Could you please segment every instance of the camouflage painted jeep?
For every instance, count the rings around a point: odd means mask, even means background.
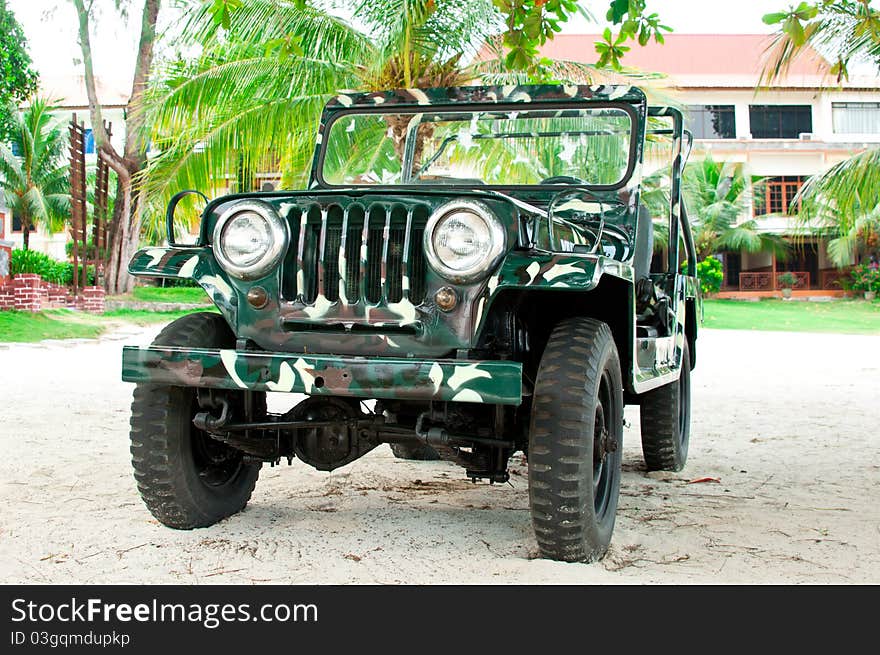
[[[135,383],[130,446],[139,490],[151,513],[167,526],[184,529],[210,525],[244,508],[263,464],[296,458],[321,470],[333,471],[387,442],[399,458],[448,460],[462,465],[471,479],[505,482],[511,455],[521,450],[527,458],[532,521],[542,556],[568,561],[597,559],[609,547],[618,500],[625,403],[640,405],[642,446],[648,469],[679,470],[688,455],[691,370],[694,364],[699,299],[692,240],[678,185],[690,140],[675,109],[649,107],[641,89],[610,86],[508,86],[450,88],[342,94],[324,110],[308,190],[235,194],[208,202],[196,244],[175,244],[172,223],[177,197],[168,209],[169,246],[140,250],[129,266],[133,275],[194,279],[209,294],[220,312],[188,315],[167,326],[150,347],[126,347],[123,356],[123,379]],[[308,395],[285,413],[267,412],[266,392]]]

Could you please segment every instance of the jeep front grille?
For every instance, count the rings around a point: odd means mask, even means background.
[[[425,299],[426,261],[421,243],[430,208],[422,204],[371,204],[366,207],[356,203],[343,208],[335,204],[323,206],[316,203],[293,210],[290,215],[291,245],[284,264],[282,294],[286,299],[312,306],[321,295],[331,302],[352,305],[360,303],[375,305],[400,302],[405,297],[416,306]],[[409,290],[404,289],[404,280],[409,277]]]

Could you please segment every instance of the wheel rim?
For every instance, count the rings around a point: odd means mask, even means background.
[[[615,466],[615,461],[617,456],[618,444],[615,437],[615,427],[612,423],[616,414],[614,404],[611,382],[606,371],[600,381],[594,419],[593,448],[593,489],[594,511],[597,519],[601,524],[606,519],[613,502]]]
[[[233,481],[238,475],[243,465],[243,460],[241,452],[211,437],[205,432],[191,425],[190,432],[190,439],[192,454],[196,472],[200,480],[208,487],[221,487]],[[193,407],[193,413],[197,410],[198,406],[194,396]]]

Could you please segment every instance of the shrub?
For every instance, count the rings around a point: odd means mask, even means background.
[[[851,288],[858,291],[870,292],[868,291],[880,292],[880,269],[867,264],[861,264],[853,268],[851,272]]]
[[[697,263],[696,270],[697,276],[699,280],[702,293],[707,294],[717,293],[720,289],[723,281],[723,269],[721,261],[714,257],[708,256],[704,260]],[[688,262],[686,261],[681,264],[681,272],[686,274]]]
[[[73,284],[73,266],[71,262],[61,261],[56,260],[45,254],[37,251],[15,249],[12,253],[10,271],[11,275],[22,274],[38,274],[43,279],[51,283],[69,286]],[[87,273],[89,285],[95,285],[95,266],[89,266]]]
[[[797,283],[797,278],[793,273],[789,272],[784,272],[778,276],[778,282],[781,288],[786,289],[792,289]]]

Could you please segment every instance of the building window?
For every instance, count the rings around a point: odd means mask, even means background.
[[[731,105],[696,105],[688,107],[689,113],[687,126],[696,139],[731,139],[736,138],[735,119],[735,107]]]
[[[89,128],[84,130],[84,146],[85,154],[95,154],[95,140],[93,130]]]
[[[875,134],[880,133],[880,102],[845,102],[843,103],[832,103],[833,131],[839,134]]]
[[[21,217],[19,213],[13,210],[12,215],[12,232],[22,232],[23,230],[22,222]]]
[[[796,195],[806,180],[808,176],[782,176],[768,178],[755,186],[754,201],[754,216],[760,216],[770,214],[784,214],[789,212],[789,208],[794,204]]]
[[[11,151],[14,157],[21,157],[22,155],[20,144],[16,141],[12,141],[10,145],[11,145]]]
[[[750,105],[750,131],[753,138],[770,138],[797,139],[801,133],[812,133],[812,122],[811,105]]]

